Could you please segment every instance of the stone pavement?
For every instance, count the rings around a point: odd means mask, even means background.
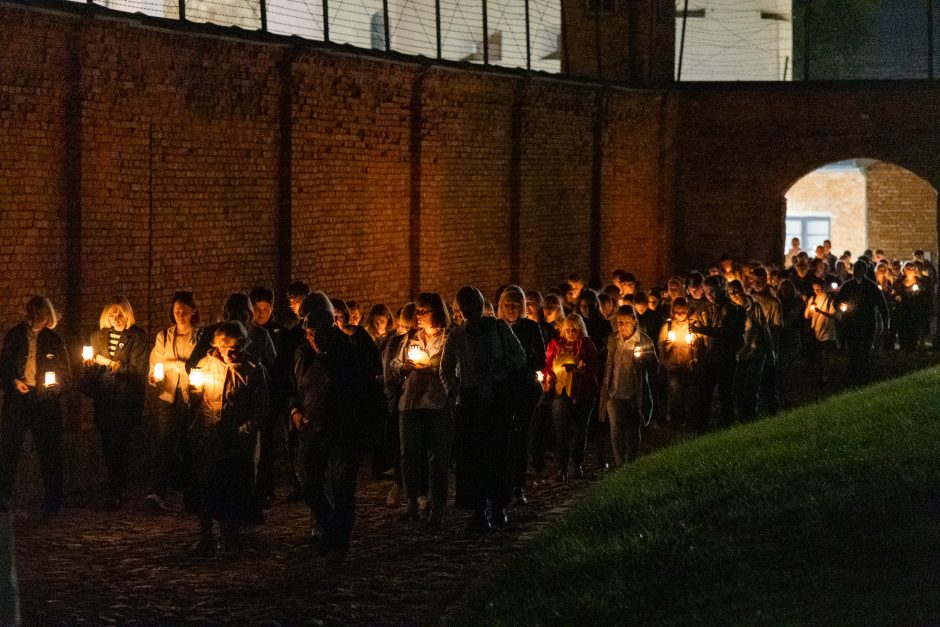
[[[524,543],[529,534],[559,515],[598,478],[594,476],[560,485],[546,478],[529,489],[529,504],[514,506],[509,527],[480,536],[469,536],[463,531],[468,515],[452,509],[444,529],[429,529],[422,523],[403,522],[383,503],[391,482],[364,476],[360,480],[357,522],[349,555],[341,565],[327,563],[306,541],[309,517],[306,504],[279,502],[268,513],[266,525],[248,533],[240,547],[208,559],[190,558],[185,548],[197,538],[197,523],[181,510],[159,515],[145,508],[141,492],[123,512],[107,513],[97,503],[71,504],[57,520],[43,521],[32,511],[18,511],[14,517],[24,625],[264,624],[269,625],[431,625],[487,568]]]

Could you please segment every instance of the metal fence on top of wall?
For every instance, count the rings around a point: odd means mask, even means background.
[[[347,44],[363,48],[423,56],[433,58],[556,73],[561,72],[561,0],[87,0],[87,2],[112,9],[192,22],[201,22],[301,37],[306,39]]]

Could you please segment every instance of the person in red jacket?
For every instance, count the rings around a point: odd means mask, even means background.
[[[558,463],[558,482],[567,482],[569,459],[573,462],[575,475],[579,477],[584,477],[583,463],[587,436],[588,421],[598,393],[597,380],[599,362],[597,349],[588,335],[584,321],[579,314],[570,314],[565,319],[559,338],[551,340],[546,351],[546,364],[543,370],[543,391],[551,397],[551,411],[556,439],[556,459]]]

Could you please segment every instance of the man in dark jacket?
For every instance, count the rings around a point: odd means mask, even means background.
[[[848,374],[853,384],[862,385],[868,382],[871,376],[871,353],[878,326],[878,316],[881,316],[883,328],[887,328],[889,321],[889,311],[884,295],[877,285],[867,277],[868,265],[864,260],[858,260],[853,267],[853,277],[842,285],[836,297],[836,306],[840,311],[848,356]]]
[[[300,435],[300,457],[303,461],[302,484],[312,513],[311,538],[319,542],[321,553],[334,558],[342,558],[348,549],[355,516],[355,495],[362,436],[365,426],[374,414],[384,411],[382,396],[369,363],[354,346],[347,335],[334,326],[333,308],[326,296],[316,291],[304,301],[310,305],[303,323],[308,344],[297,352],[294,368],[296,392],[291,405],[291,418]]]

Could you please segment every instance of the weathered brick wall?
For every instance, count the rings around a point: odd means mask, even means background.
[[[806,85],[794,83],[769,85],[747,84],[688,85],[676,87],[679,109],[676,136],[675,218],[677,222],[677,264],[680,269],[700,266],[725,251],[749,258],[774,258],[782,262],[783,251],[778,252],[783,236],[786,191],[803,176],[825,164],[852,158],[869,158],[903,166],[935,185],[940,181],[940,164],[934,154],[940,133],[940,89],[927,83],[893,83]]]
[[[860,169],[832,171],[815,171],[800,179],[786,194],[788,216],[817,216],[830,218],[830,238],[833,244],[833,254],[839,256],[845,250],[850,250],[856,258],[867,248],[866,207],[866,177]],[[789,249],[790,242],[782,239],[780,245],[782,249]],[[812,255],[814,251],[807,251]]]
[[[53,18],[40,14],[17,11],[5,15],[0,33],[0,125],[0,265],[3,297],[0,301],[0,327],[7,329],[22,318],[25,302],[35,293],[46,293],[61,309],[65,293],[65,146],[65,112],[68,95],[67,59],[68,51],[66,45],[74,25],[71,20]]]
[[[667,136],[670,132],[663,126],[668,118],[668,106],[664,94],[615,92],[608,95],[607,118],[603,142],[602,170],[600,279],[606,283],[614,269],[623,268],[635,273],[644,287],[649,288],[671,273],[673,227],[667,200],[662,194],[667,176],[662,161],[670,148]]]
[[[926,181],[909,171],[891,164],[879,163],[866,169],[867,180],[869,247],[883,249],[888,257],[908,260],[915,249],[920,249],[930,253],[933,260],[937,260],[937,191]]]
[[[593,112],[595,94],[592,88],[561,85],[553,81],[533,80],[525,87],[525,101],[522,115],[520,241],[520,282],[524,288],[542,289],[560,284],[574,271],[586,277],[590,274],[590,240]]]
[[[410,138],[412,83],[417,68],[382,63],[372,60],[309,54],[298,59],[294,66],[293,139],[292,175],[293,185],[292,274],[333,297],[369,302],[402,303],[409,294],[410,225]]]

